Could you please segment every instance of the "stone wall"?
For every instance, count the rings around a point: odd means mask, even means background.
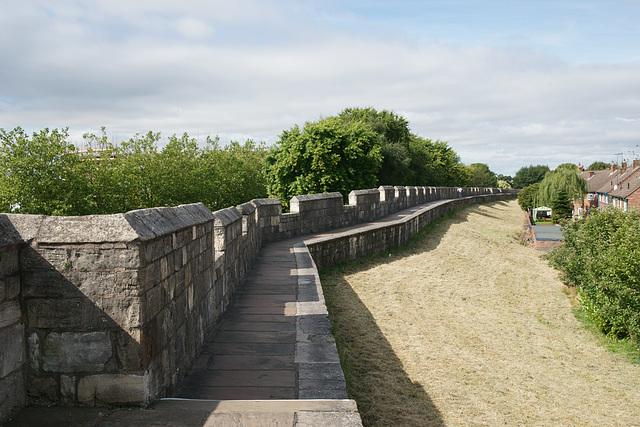
[[[238,206],[212,212],[201,204],[149,209],[113,215],[73,217],[52,217],[33,215],[0,215],[0,342],[4,345],[0,360],[0,422],[14,409],[29,403],[81,405],[146,404],[155,399],[171,394],[196,357],[207,334],[213,330],[257,256],[263,242],[324,231],[375,219],[415,204],[451,197],[462,199],[466,196],[493,193],[491,189],[456,189],[425,187],[382,187],[378,189],[351,192],[347,206],[339,193],[297,196],[291,200],[291,213],[283,213],[278,199],[256,199]],[[346,259],[401,243],[431,217],[426,215],[387,231],[376,231],[366,236],[354,236],[332,245]],[[321,255],[320,265],[333,256]],[[499,190],[501,196],[512,196]]]
[[[0,422],[25,405],[26,397],[24,378],[26,369],[25,342],[25,332],[24,317],[19,303],[20,286],[19,263],[19,250],[23,243],[21,237],[6,218],[0,215],[0,355]]]
[[[309,239],[304,242],[317,267],[322,268],[338,265],[344,262],[383,252],[400,246],[407,242],[434,220],[442,217],[453,210],[464,205],[513,198],[514,194],[506,193],[496,193],[483,195],[462,197],[455,199],[448,199],[441,201],[437,201],[415,213],[389,223],[373,224],[353,230]]]

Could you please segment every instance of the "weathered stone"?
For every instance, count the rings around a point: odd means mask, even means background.
[[[140,265],[140,253],[139,249],[115,249],[87,248],[85,249],[75,249],[70,251],[70,266],[75,270],[101,270],[121,268],[130,269],[138,268]]]
[[[68,249],[56,247],[39,247],[34,244],[31,246],[27,247],[21,251],[20,256],[21,269],[24,271],[40,271],[55,270],[62,271],[69,268],[68,255]]]
[[[42,366],[45,371],[54,372],[98,372],[104,369],[105,364],[112,354],[112,346],[109,333],[105,332],[70,332],[62,333],[52,332],[43,340],[42,359],[43,359]]]
[[[21,282],[19,276],[9,277],[4,279],[4,292],[3,299],[9,300],[16,298],[20,294]]]
[[[74,376],[61,375],[60,380],[60,394],[64,403],[75,403],[76,399],[76,377]]]
[[[83,312],[84,308],[82,299],[78,298],[66,299],[54,299],[36,298],[27,300],[28,323],[30,327],[43,328],[47,329],[52,328],[61,328],[66,329],[81,328],[83,324]]]
[[[0,328],[5,328],[3,327],[9,326],[21,321],[22,314],[19,303],[18,301],[14,299],[0,304]]]
[[[40,358],[41,354],[40,347],[40,340],[38,334],[34,332],[29,336],[28,341],[28,350],[29,362],[30,366],[34,371],[38,371],[40,368]]]
[[[140,237],[127,221],[123,214],[115,214],[113,215],[96,215],[65,217],[48,216],[43,218],[42,225],[38,231],[36,239],[39,244],[56,243],[69,243],[73,244],[86,243],[119,242],[127,242],[134,241]]]
[[[2,349],[0,353],[0,378],[4,377],[16,370],[22,368],[25,361],[24,324],[20,323],[20,324],[0,330],[0,349]]]
[[[19,269],[18,256],[18,249],[14,246],[12,247],[3,249],[0,253],[0,277],[5,276],[5,277],[13,275],[18,273]]]
[[[0,422],[7,419],[14,413],[26,405],[26,396],[24,380],[24,376],[22,371],[16,371],[6,377],[0,379],[0,396],[3,396],[0,400]]]
[[[29,377],[27,385],[27,394],[31,403],[44,404],[52,403],[57,401],[57,397],[58,385],[55,378],[47,377]]]
[[[141,341],[141,330],[133,329],[128,332],[124,331],[118,331],[116,341],[117,344],[116,349],[121,369],[127,371],[137,371],[142,369],[141,348],[140,339]]]
[[[145,377],[141,375],[108,374],[102,375],[93,375],[81,378],[78,384],[78,401],[85,404],[106,403],[145,403]]]
[[[57,271],[42,271],[28,272],[22,273],[22,296],[26,298],[40,297],[51,298],[72,297],[78,294],[77,288],[70,284],[64,285],[61,273]]]
[[[355,412],[313,412],[301,411],[296,413],[296,427],[330,426],[353,427],[362,427],[362,422],[359,413]]]
[[[110,296],[103,296],[96,298],[92,298],[98,308],[113,322],[121,328],[126,329],[140,327],[142,324],[141,298],[134,293],[126,292],[119,294],[114,294]]]

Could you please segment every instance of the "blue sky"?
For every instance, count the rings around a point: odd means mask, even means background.
[[[394,110],[409,120],[412,131],[422,137],[448,141],[465,163],[484,162],[496,173],[511,174],[530,164],[588,163],[633,157],[640,149],[640,0],[579,1],[410,1],[252,0],[228,1],[111,0],[107,1],[27,0],[0,6],[0,128],[11,129],[19,125],[28,131],[68,126],[73,141],[82,141],[81,135],[106,126],[109,137],[115,141],[152,130],[167,136],[186,132],[195,137],[220,136],[222,141],[252,139],[274,144],[283,130],[338,113],[349,106]]]

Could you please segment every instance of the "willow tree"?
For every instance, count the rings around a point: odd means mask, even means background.
[[[538,205],[542,206],[544,205],[549,206],[556,202],[559,196],[563,196],[565,193],[569,201],[583,200],[584,196],[588,191],[588,187],[587,183],[579,173],[578,168],[558,167],[554,171],[548,172],[540,183],[538,191],[537,200]]]

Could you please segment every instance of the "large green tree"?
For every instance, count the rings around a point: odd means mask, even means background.
[[[588,186],[585,180],[579,173],[577,168],[560,166],[553,171],[546,174],[544,179],[540,183],[537,199],[537,204],[542,205],[551,206],[558,197],[559,193],[563,192],[570,201],[581,200],[588,191]]]
[[[345,196],[353,189],[370,188],[376,185],[377,173],[382,163],[382,158],[378,133],[374,132],[364,121],[346,121],[334,116],[315,122],[308,122],[301,131],[297,125],[281,134],[279,142],[266,159],[266,172],[268,191],[271,196],[278,197],[285,207],[293,195],[339,191]]]
[[[468,166],[471,172],[471,177],[469,185],[473,187],[498,188],[498,181],[495,173],[490,170],[489,166],[483,163],[474,163]]]
[[[513,179],[513,188],[523,188],[535,183],[540,182],[544,179],[546,173],[550,171],[549,167],[544,165],[537,165],[535,166],[531,165],[529,166],[520,168],[516,173]]]

